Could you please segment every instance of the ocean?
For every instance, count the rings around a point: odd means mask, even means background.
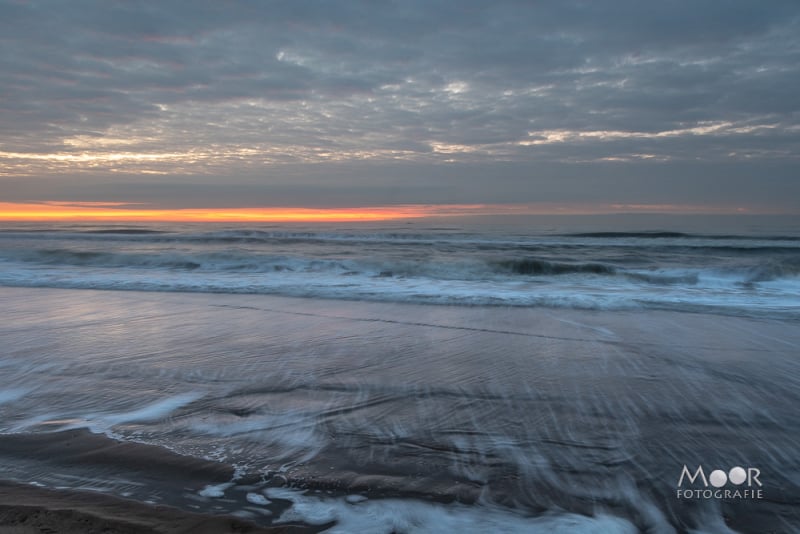
[[[541,217],[489,224],[474,223],[448,224],[448,219],[421,222],[306,225],[182,224],[116,225],[59,224],[55,225],[5,224],[0,231],[0,286],[221,293],[236,293],[451,305],[485,305],[610,310],[657,309],[753,315],[794,315],[800,298],[800,223],[789,218],[754,218],[756,222],[716,231],[692,231],[657,228],[633,231],[616,217]],[[700,226],[691,217],[657,221],[673,227]]]
[[[597,216],[591,217],[544,216],[317,224],[81,223],[2,223],[0,235],[0,479],[53,489],[91,491],[208,514],[231,514],[262,525],[291,525],[314,532],[793,532],[800,526],[800,357],[800,220],[788,217]],[[699,467],[726,475],[721,487],[695,476]],[[680,479],[686,466],[695,480]],[[740,483],[733,467],[748,475]]]

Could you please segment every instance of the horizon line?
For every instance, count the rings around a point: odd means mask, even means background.
[[[448,204],[410,204],[338,207],[278,207],[274,206],[227,208],[174,208],[152,207],[146,203],[111,201],[107,202],[50,200],[35,202],[0,202],[0,220],[11,222],[80,221],[225,222],[358,222],[439,217],[523,215],[591,215],[632,214],[695,215],[795,215],[794,213],[770,210],[758,210],[736,206],[723,206],[676,204],[588,203]]]

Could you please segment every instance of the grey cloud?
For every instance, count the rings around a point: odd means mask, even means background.
[[[390,169],[414,162],[446,174],[452,162],[483,166],[515,164],[510,197],[518,198],[530,176],[561,176],[558,166],[609,159],[631,163],[615,167],[617,175],[639,175],[646,169],[704,160],[720,166],[757,159],[787,169],[796,168],[800,127],[800,4],[794,1],[755,2],[701,0],[648,3],[632,0],[601,2],[559,1],[541,2],[415,1],[381,4],[370,2],[106,2],[83,0],[71,3],[5,0],[0,5],[0,151],[28,154],[79,153],[90,149],[73,140],[133,140],[116,150],[198,154],[175,164],[168,161],[147,163],[147,170],[179,175],[226,173],[234,180],[275,164],[321,162],[328,158],[353,162],[366,159],[385,169],[372,174],[376,191],[409,183]],[[492,177],[474,181],[474,200],[492,188]],[[91,172],[126,172],[123,163],[105,163]],[[731,124],[699,135],[691,129],[715,124]],[[63,173],[55,163],[40,167],[39,174]],[[572,180],[563,183],[563,197],[574,195]],[[654,133],[686,130],[685,134],[655,137]],[[419,199],[432,192],[416,183]],[[631,133],[603,138],[602,131]],[[564,141],[552,138],[553,132],[566,132]],[[264,182],[274,179],[264,170]]]

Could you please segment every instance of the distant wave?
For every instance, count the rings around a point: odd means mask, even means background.
[[[649,232],[592,232],[578,233],[560,234],[561,236],[568,237],[608,238],[674,238],[697,237],[706,237],[704,236],[697,236],[680,232],[655,231]]]
[[[477,251],[495,252],[505,254],[509,252],[547,254],[557,249],[587,250],[587,246],[599,246],[607,250],[615,249],[675,253],[690,251],[730,252],[747,255],[772,253],[784,255],[800,253],[800,238],[788,236],[753,237],[728,235],[720,236],[666,232],[603,232],[555,235],[497,237],[464,233],[431,232],[427,233],[385,232],[358,233],[306,231],[228,230],[192,233],[133,228],[102,229],[49,231],[0,230],[0,239],[6,240],[112,242],[124,243],[183,244],[196,246],[215,245],[222,247],[247,246],[268,247],[274,245],[288,246],[321,245],[338,247],[347,245],[360,246],[386,245],[396,249],[400,247],[450,247],[450,252],[461,251],[469,253]],[[600,245],[585,241],[599,239]]]
[[[109,234],[132,235],[161,234],[168,233],[164,231],[146,229],[141,229],[122,228],[118,229],[105,229],[87,230],[83,233],[94,234]]]
[[[663,239],[668,238],[718,240],[748,240],[771,241],[800,241],[800,237],[796,236],[780,235],[756,236],[725,234],[695,234],[679,232],[665,231],[646,231],[644,232],[591,232],[558,234],[563,237],[594,238],[604,239],[647,238]]]
[[[89,234],[103,234],[134,235],[158,234],[169,233],[169,231],[143,228],[119,227],[121,228],[98,228],[86,229],[65,227],[61,228],[48,227],[44,228],[0,228],[0,236],[4,236],[16,234],[29,234],[28,237],[35,237],[36,234],[72,234],[76,235]]]

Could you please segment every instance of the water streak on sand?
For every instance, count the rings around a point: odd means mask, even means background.
[[[193,509],[236,514],[266,524],[284,517],[358,524],[370,516],[387,531],[414,516],[424,525],[493,521],[504,528],[610,528],[664,531],[709,528],[724,516],[742,532],[764,524],[777,530],[800,518],[791,503],[798,492],[795,447],[800,385],[800,326],[793,321],[651,311],[647,313],[447,307],[282,298],[253,295],[213,295],[0,288],[0,302],[8,312],[0,330],[3,341],[0,417],[0,448],[4,477],[56,487],[85,488]],[[758,465],[768,483],[769,503],[679,502],[673,493],[680,467],[685,463]],[[115,445],[79,431],[82,426],[126,442]],[[311,491],[278,496],[269,489],[286,484]],[[346,501],[348,494],[369,498],[359,504]]]

